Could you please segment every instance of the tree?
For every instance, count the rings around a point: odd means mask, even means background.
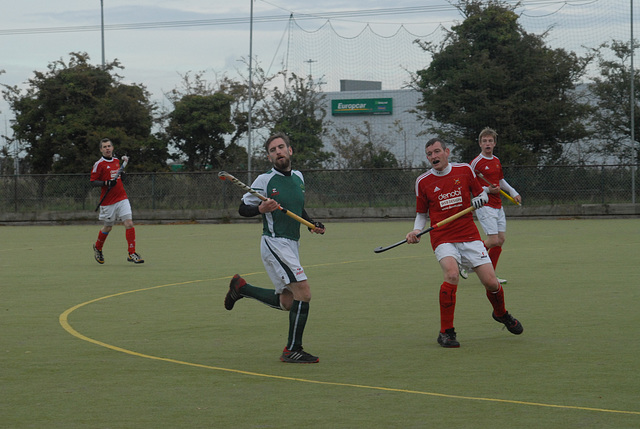
[[[589,147],[589,152],[599,155],[599,159],[606,161],[612,158],[617,163],[638,163],[638,152],[637,147],[640,143],[640,93],[636,92],[633,99],[634,107],[634,141],[630,142],[631,128],[631,69],[630,65],[631,47],[625,42],[613,40],[610,44],[605,43],[596,52],[598,61],[600,77],[595,77],[589,87],[590,91],[596,98],[593,116],[590,122],[594,128],[594,139],[597,143]],[[637,92],[640,88],[640,74],[634,74],[634,86]],[[613,54],[613,58],[605,56],[602,50],[608,48]],[[634,41],[636,50],[639,42]]]
[[[149,101],[149,95],[143,85],[124,85],[115,71],[123,68],[117,60],[102,67],[90,65],[87,53],[71,53],[68,64],[61,59],[48,64],[48,72],[34,72],[34,77],[28,81],[30,85],[24,92],[17,87],[4,85],[3,95],[15,114],[15,119],[12,124],[13,138],[9,141],[20,143],[27,154],[26,161],[33,173],[69,173],[86,172],[99,156],[99,141],[104,137],[112,139],[119,155],[127,155],[133,160],[128,171],[153,171],[166,169],[167,145],[151,134],[154,107]]]
[[[230,170],[241,169],[246,169],[248,157],[246,149],[239,142],[248,135],[248,122],[249,98],[248,80],[239,70],[240,80],[229,79],[226,75],[215,75],[213,80],[205,80],[205,71],[194,73],[190,72],[182,76],[182,87],[174,89],[165,95],[175,107],[185,96],[203,96],[207,97],[217,94],[225,94],[231,97],[229,106],[230,112],[229,120],[233,125],[233,130],[224,136],[225,146],[218,154],[218,159],[220,166]],[[259,66],[256,66],[253,79],[251,103],[254,109],[266,98],[267,91],[266,86],[270,80]],[[167,121],[165,129],[169,128],[170,113],[166,113],[164,117]],[[179,147],[175,147],[179,150],[181,158],[189,158]],[[254,117],[253,122],[253,127],[262,126]]]
[[[577,81],[583,75],[591,57],[580,58],[562,49],[551,49],[544,44],[544,37],[526,33],[518,23],[514,10],[518,5],[510,6],[501,0],[459,0],[456,6],[465,18],[461,24],[453,26],[446,39],[438,46],[431,43],[419,42],[421,47],[432,55],[432,61],[428,67],[417,72],[415,84],[423,94],[423,100],[419,107],[423,118],[437,121],[441,125],[431,131],[450,141],[463,159],[471,159],[478,153],[477,136],[482,127],[490,126],[500,134],[497,152],[504,164],[536,164],[557,160],[562,154],[562,143],[576,141],[588,135],[583,122],[589,112],[588,106],[575,91]]]
[[[325,96],[318,91],[311,78],[307,79],[292,74],[286,81],[285,90],[280,90],[277,86],[272,90],[270,99],[261,107],[257,109],[256,116],[262,124],[270,128],[271,132],[283,132],[289,136],[294,150],[296,168],[313,169],[322,167],[324,163],[331,159],[332,153],[323,151],[322,137],[325,131],[323,124],[326,113],[323,102]]]
[[[210,166],[218,169],[223,163],[225,155],[225,136],[233,132],[235,128],[231,120],[231,107],[232,97],[220,92],[209,95],[200,95],[192,94],[183,96],[180,100],[174,103],[174,110],[169,115],[169,124],[166,132],[172,142],[186,157],[185,166],[187,170],[202,170]]]
[[[398,162],[395,156],[388,148],[392,145],[391,140],[387,135],[376,135],[370,122],[364,121],[363,125],[354,130],[347,128],[338,128],[330,136],[335,153],[333,162],[337,168],[342,169],[367,168],[391,168],[398,167]]]

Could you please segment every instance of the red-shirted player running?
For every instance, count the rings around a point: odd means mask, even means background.
[[[492,317],[497,321],[504,324],[511,333],[518,335],[524,331],[521,323],[506,311],[503,288],[499,282],[473,219],[471,212],[456,220],[433,230],[430,234],[432,247],[443,271],[444,281],[440,287],[439,301],[440,305],[441,327],[437,341],[443,347],[452,348],[461,346],[457,340],[453,322],[456,300],[456,292],[459,279],[459,265],[469,266],[474,269],[486,290],[486,294],[493,307]],[[450,164],[448,160],[450,151],[442,140],[435,138],[427,142],[425,149],[428,160],[433,168],[417,178],[415,187],[417,202],[414,229],[406,235],[407,242],[411,244],[418,243],[421,239],[416,235],[423,230],[429,217],[431,226],[473,205],[476,209],[482,207],[488,200],[488,195],[478,182],[470,164],[456,163]]]
[[[505,240],[506,228],[506,219],[500,195],[501,190],[507,192],[517,203],[521,203],[522,199],[518,192],[505,180],[500,160],[492,154],[497,142],[497,133],[492,129],[487,127],[480,132],[478,139],[481,152],[470,164],[474,171],[478,172],[493,185],[483,187],[489,194],[489,200],[487,204],[476,211],[477,218],[486,235],[484,242],[495,271]],[[508,281],[499,278],[500,284]]]
[[[98,238],[93,246],[95,259],[99,264],[104,264],[104,257],[102,251],[104,243],[117,220],[122,220],[125,227],[125,234],[128,245],[128,261],[138,264],[145,262],[135,250],[135,229],[133,224],[131,207],[121,179],[116,177],[120,164],[119,159],[113,156],[113,145],[109,139],[102,139],[100,143],[101,158],[94,164],[90,178],[92,185],[102,187],[100,199],[104,198],[100,206],[99,220],[103,221],[104,225],[98,234]],[[123,157],[123,161],[128,158]]]

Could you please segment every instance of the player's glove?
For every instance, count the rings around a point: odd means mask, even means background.
[[[485,190],[481,194],[471,200],[472,204],[475,209],[478,209],[484,206],[488,201],[488,196]]]
[[[111,180],[105,181],[105,185],[109,188],[115,187],[117,183],[117,179],[115,180]]]
[[[321,222],[317,221],[312,221],[313,225],[314,223],[315,228],[325,229],[325,227]],[[310,231],[312,231],[312,229],[310,228],[307,229]]]

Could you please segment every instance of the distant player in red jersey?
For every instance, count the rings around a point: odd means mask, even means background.
[[[135,230],[132,218],[132,210],[122,182],[122,178],[116,178],[120,163],[119,159],[113,156],[114,147],[110,139],[102,139],[100,143],[100,150],[103,156],[94,164],[90,178],[92,186],[102,187],[100,199],[104,198],[100,206],[99,220],[104,221],[104,226],[99,232],[97,241],[93,245],[95,260],[101,264],[105,263],[102,251],[104,243],[117,220],[122,220],[125,227],[125,234],[128,245],[128,261],[138,264],[145,262],[135,250]],[[123,157],[123,162],[128,158]]]
[[[432,247],[443,272],[444,280],[440,287],[439,301],[440,305],[441,327],[437,341],[442,347],[451,348],[459,347],[453,322],[460,265],[474,269],[486,290],[486,294],[493,307],[492,318],[504,324],[511,333],[518,335],[524,331],[521,323],[506,311],[502,286],[499,282],[473,219],[471,212],[430,232]],[[432,168],[417,178],[415,186],[417,215],[414,224],[414,229],[406,235],[407,242],[411,244],[418,243],[420,238],[417,234],[423,230],[429,218],[433,225],[473,205],[476,209],[482,207],[488,200],[488,195],[479,183],[470,165],[461,163],[450,164],[448,160],[450,151],[442,140],[435,138],[426,143],[425,151]]]
[[[484,242],[495,270],[505,241],[506,225],[506,218],[500,195],[501,190],[507,192],[516,202],[521,203],[521,197],[517,191],[506,182],[500,160],[492,154],[497,143],[497,134],[495,130],[487,127],[480,132],[478,139],[481,152],[470,164],[474,171],[483,175],[492,185],[483,187],[489,193],[489,200],[487,204],[476,211],[476,215],[486,235]],[[502,283],[507,283],[505,279],[498,279]]]

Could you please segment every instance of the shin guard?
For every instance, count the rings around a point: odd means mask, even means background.
[[[441,332],[454,327],[453,324],[456,300],[457,285],[452,284],[447,282],[443,282],[440,288],[439,301],[440,306],[441,328]]]

